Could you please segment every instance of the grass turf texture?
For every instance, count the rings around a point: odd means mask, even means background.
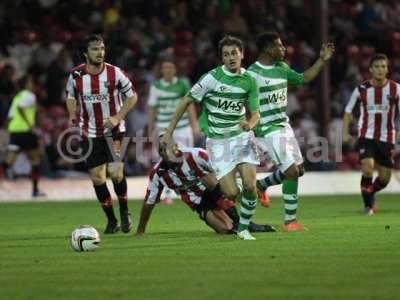
[[[97,202],[0,204],[0,299],[238,299],[398,299],[400,292],[400,199],[399,195],[384,195],[379,197],[381,211],[373,217],[365,217],[360,213],[361,201],[358,196],[314,197],[302,197],[300,209],[301,222],[309,227],[310,232],[296,233],[256,234],[257,241],[239,241],[233,236],[222,236],[214,234],[185,205],[178,202],[171,206],[158,205],[153,212],[146,235],[140,238],[120,233],[112,236],[101,234],[102,242],[100,247],[95,253],[78,253],[70,250],[68,242],[70,232],[80,224],[90,224],[102,231],[104,227],[104,219]],[[273,208],[267,209],[258,206],[254,220],[271,223],[280,227],[282,222],[282,203],[280,199],[273,199]],[[137,226],[140,202],[130,202]]]

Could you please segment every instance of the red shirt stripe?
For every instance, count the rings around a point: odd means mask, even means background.
[[[360,98],[361,104],[363,107],[363,116],[362,125],[360,133],[360,137],[364,138],[368,129],[368,119],[367,100],[367,90],[365,89],[360,89]]]
[[[374,135],[374,139],[379,140],[380,140],[381,135],[382,117],[382,113],[375,113],[375,122]],[[375,87],[374,90],[374,97],[375,105],[381,105],[382,103],[382,87]]]
[[[86,104],[83,98],[83,81],[82,77],[78,77],[76,80],[76,83],[77,91],[80,97],[79,97],[81,105],[82,111],[82,120],[83,118],[82,133],[85,137],[86,136],[88,135],[89,119],[89,117],[87,109]]]
[[[195,173],[198,178],[200,178],[204,176],[205,175],[202,170],[198,167],[193,157],[193,154],[191,153],[187,153],[187,161],[190,167]]]
[[[394,144],[393,125],[393,120],[392,122],[393,116],[393,112],[396,108],[396,103],[391,103],[394,101],[395,101],[397,93],[397,86],[395,82],[391,81],[390,82],[390,106],[389,110],[387,126],[388,142]]]
[[[101,103],[93,103],[93,108],[95,120],[96,130],[96,136],[101,136],[103,133],[103,115]],[[99,86],[99,78],[98,74],[94,75],[91,75],[91,94],[95,95],[100,93]]]

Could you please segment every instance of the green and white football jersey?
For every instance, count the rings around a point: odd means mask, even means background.
[[[158,80],[151,86],[149,94],[148,105],[157,108],[156,123],[156,127],[159,133],[163,133],[168,126],[182,97],[186,95],[189,90],[188,84],[182,79],[175,78],[171,83],[169,83],[162,79]],[[177,125],[177,129],[183,128],[189,126],[189,120],[186,111],[180,120]]]
[[[192,88],[188,94],[194,101],[202,104],[202,110],[200,118],[200,129],[210,138],[227,138],[239,135],[242,131],[239,124],[246,119],[246,107],[252,112],[259,111],[258,92],[258,88],[253,78],[243,69],[241,69],[241,74],[230,73],[224,66],[220,66],[204,74]]]
[[[300,86],[304,84],[304,75],[293,70],[285,62],[279,62],[273,65],[263,65],[257,61],[250,66],[247,71],[256,81],[259,88],[259,92],[260,112],[261,118],[259,123],[255,129],[255,133],[256,137],[262,137],[269,133],[280,129],[290,122],[286,113],[287,101],[287,92],[288,86]]]

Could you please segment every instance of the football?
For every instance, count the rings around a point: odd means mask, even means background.
[[[97,230],[91,226],[89,225],[82,225],[72,231],[71,237],[70,244],[73,250],[80,252],[87,251],[94,251],[98,248],[100,241],[100,236]]]

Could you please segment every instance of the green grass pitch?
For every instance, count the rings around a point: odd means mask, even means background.
[[[101,235],[102,241],[100,248],[94,253],[78,253],[71,250],[68,241],[70,232],[79,224],[91,224],[102,232],[104,225],[104,219],[98,204],[94,202],[0,204],[0,299],[238,299],[400,299],[400,195],[381,195],[379,199],[380,213],[372,217],[366,217],[361,214],[361,199],[357,196],[315,197],[302,197],[299,212],[300,220],[311,230],[303,233],[256,234],[257,241],[241,241],[232,236],[221,236],[211,232],[184,204],[177,202],[170,206],[159,205],[153,212],[146,235],[138,239],[132,234]],[[260,222],[267,222],[281,227],[283,209],[281,199],[274,198],[270,210],[258,206],[254,220]],[[141,203],[133,200],[130,205],[134,214],[136,227]]]

